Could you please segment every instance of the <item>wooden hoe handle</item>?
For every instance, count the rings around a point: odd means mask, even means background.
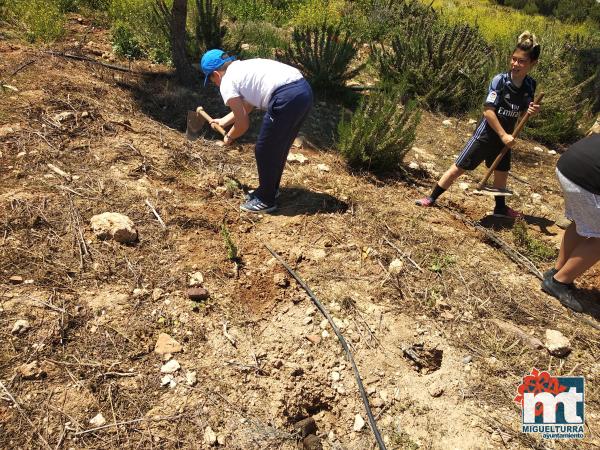
[[[484,177],[477,187],[478,190],[481,190],[485,185],[487,181],[502,159],[506,154],[511,147],[504,146],[501,152],[496,158],[489,169]],[[512,137],[516,138],[522,129],[525,125],[530,116],[530,115],[527,111],[521,119],[512,133]],[[534,104],[540,104],[545,94],[542,92],[533,100]]]
[[[210,124],[211,128],[217,131],[223,135],[224,136],[225,136],[227,132],[219,125],[215,123],[211,123],[212,119],[209,114],[204,111],[203,107],[199,106],[196,110],[196,112],[202,116]]]

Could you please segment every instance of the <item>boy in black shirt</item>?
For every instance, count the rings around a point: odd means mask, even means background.
[[[532,115],[539,113],[539,105],[533,103],[536,81],[528,75],[539,59],[540,47],[534,35],[526,31],[520,35],[516,48],[512,54],[510,71],[496,75],[492,80],[484,106],[483,118],[476,130],[453,164],[445,173],[434,188],[430,196],[417,200],[416,205],[429,207],[434,205],[438,197],[449,188],[454,181],[467,170],[474,170],[483,160],[489,168],[504,146],[513,147],[514,141],[512,134],[520,114],[527,111]],[[494,173],[494,188],[505,189],[510,168],[511,154],[510,149],[500,162]],[[517,218],[523,215],[505,205],[505,196],[495,196],[494,216]]]

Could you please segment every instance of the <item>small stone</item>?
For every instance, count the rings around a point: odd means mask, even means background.
[[[370,401],[370,405],[373,407],[378,407],[376,408],[382,407],[386,404],[385,403],[382,398],[375,398],[371,400]]]
[[[164,293],[164,291],[163,290],[159,288],[155,288],[152,292],[152,297],[154,301],[156,301],[160,300],[160,299]]]
[[[204,443],[207,445],[212,446],[216,444],[217,442],[217,436],[210,426],[207,426],[204,432]]]
[[[28,321],[23,319],[20,319],[15,322],[11,331],[12,334],[21,334],[25,332],[30,329],[30,325]]]
[[[90,113],[87,111],[83,111],[81,114],[81,118],[85,118],[89,117]]]
[[[218,445],[223,446],[225,446],[226,442],[226,435],[221,433],[217,435],[217,441]]]
[[[30,363],[23,364],[16,369],[18,375],[23,379],[28,380],[35,379],[39,379],[45,376],[46,374],[42,369],[39,364],[37,360]]]
[[[532,193],[531,196],[533,204],[534,203],[539,203],[541,202],[542,196],[540,194],[536,193]]]
[[[324,164],[318,164],[317,167],[318,170],[322,172],[330,172],[330,167],[328,165]]]
[[[102,413],[99,413],[91,419],[89,420],[89,424],[93,426],[94,427],[100,427],[106,424],[106,422],[107,422]]]
[[[203,284],[204,280],[203,275],[201,272],[195,272],[191,274],[190,275],[188,285],[191,287],[199,286]]]
[[[307,335],[306,338],[308,340],[312,343],[316,345],[320,343],[322,338],[318,335]]]
[[[548,153],[550,155],[557,155],[557,152],[554,150],[549,150]]]
[[[421,167],[420,166],[417,162],[413,161],[411,162],[410,162],[408,167],[413,170],[417,170]]]
[[[305,315],[311,317],[309,316],[313,316],[316,312],[316,308],[312,307],[308,307],[305,312]]]
[[[311,317],[305,317],[305,319],[303,321],[303,325],[309,325],[313,320],[313,318]]]
[[[568,219],[565,217],[559,217],[556,221],[555,223],[558,227],[562,229],[566,229],[570,226],[572,222]]]
[[[323,319],[320,323],[320,328],[322,329],[326,329],[329,325],[329,321],[327,319]]]
[[[246,43],[242,43],[240,48],[242,49],[240,50],[246,50],[246,51],[250,49],[250,44]]]
[[[23,277],[16,275],[14,275],[9,278],[9,282],[14,285],[15,285],[23,283]]]
[[[477,120],[473,119],[469,119],[467,122],[468,125],[475,125],[477,122]]]
[[[178,342],[166,333],[161,333],[158,338],[157,342],[156,342],[154,351],[159,354],[174,353],[181,352],[183,348]]]
[[[304,438],[309,435],[317,433],[317,426],[315,420],[312,416],[310,416],[297,422],[293,426],[294,430],[297,431],[299,438]]]
[[[394,258],[390,263],[388,267],[388,271],[393,275],[398,275],[402,270],[404,266],[403,261],[397,258]]]
[[[436,383],[434,383],[428,387],[428,391],[430,395],[430,396],[435,398],[440,397],[443,393],[445,388],[441,385]]]
[[[449,127],[453,126],[453,124],[451,120],[447,119],[442,122],[442,123],[444,126]]]
[[[538,146],[534,146],[533,149],[533,150],[538,152],[542,152],[544,151],[543,148],[542,148]]]
[[[469,189],[470,185],[469,183],[465,182],[460,182],[459,184],[459,188],[464,191],[465,190]]]
[[[304,154],[290,152],[287,157],[287,161],[290,162],[298,162],[299,164],[303,164],[308,161],[308,158],[303,155]]]
[[[332,372],[331,372],[330,376],[333,382],[338,382],[341,378],[340,372],[334,371]]]
[[[462,360],[463,364],[469,364],[472,360],[473,359],[472,355],[469,355],[465,356]]]
[[[276,286],[283,288],[285,288],[290,285],[289,284],[289,279],[284,275],[286,274],[278,273],[274,275],[273,280]]]
[[[171,388],[175,387],[176,385],[176,383],[173,375],[169,374],[167,374],[161,378],[161,386],[168,386]]]
[[[363,429],[365,425],[365,421],[364,420],[360,414],[356,414],[354,422],[353,429],[355,432],[359,432]]]
[[[330,333],[326,330],[323,330],[321,334],[322,338],[325,338],[323,339],[330,337]]]
[[[191,371],[186,373],[186,382],[188,386],[195,386],[197,383],[197,375],[195,371]]]
[[[56,122],[62,122],[70,120],[74,118],[76,114],[72,111],[64,111],[54,116],[53,119]]]
[[[546,338],[544,344],[550,354],[554,356],[561,357],[568,355],[571,351],[570,342],[560,331],[548,329],[546,331]]]
[[[382,400],[387,403],[389,402],[389,395],[387,391],[385,390],[381,390],[380,392],[379,390],[379,395]]]
[[[160,369],[161,373],[171,374],[177,372],[181,367],[177,360],[173,359],[163,365]]]
[[[209,292],[205,288],[201,287],[192,287],[187,290],[187,294],[190,299],[197,302],[205,300],[210,296]]]
[[[133,221],[123,214],[108,212],[96,215],[91,218],[91,226],[93,231],[97,238],[102,240],[111,239],[121,243],[131,243],[136,241],[138,237],[138,234],[134,227]]]

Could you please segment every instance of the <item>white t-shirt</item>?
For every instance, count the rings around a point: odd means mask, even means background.
[[[295,68],[277,61],[259,58],[232,62],[227,69],[225,74],[222,79],[220,87],[220,91],[225,104],[232,98],[241,97],[246,101],[255,107],[266,110],[272,94],[276,89],[282,86],[298,80],[302,78],[300,71]]]

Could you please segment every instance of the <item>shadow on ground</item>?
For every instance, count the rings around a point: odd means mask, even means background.
[[[281,194],[278,200],[279,208],[273,215],[288,216],[305,215],[309,215],[325,213],[344,213],[348,208],[348,204],[328,194],[311,191],[300,187],[281,188]]]

